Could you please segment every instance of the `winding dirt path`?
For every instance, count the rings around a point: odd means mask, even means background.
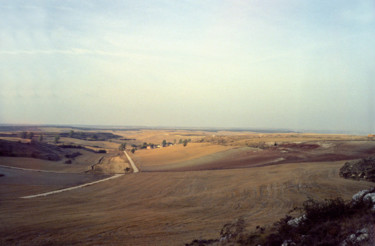
[[[86,183],[84,184],[71,187],[53,191],[42,193],[40,194],[25,196],[19,198],[28,199],[33,198],[46,196],[63,192],[81,188],[103,182],[123,176],[125,174],[115,174],[113,176],[99,180],[92,182]],[[127,153],[125,150],[124,152],[128,159],[133,169],[134,174],[139,172],[139,170],[131,158]],[[28,171],[48,172],[50,172],[51,171],[37,170],[33,169],[17,168],[13,168],[16,169]],[[12,168],[14,167],[3,166],[8,168]]]
[[[124,149],[124,152],[128,159],[133,169],[133,173],[138,173],[139,171],[139,170],[136,166],[132,159],[131,158]]]
[[[93,182],[87,183],[80,185],[71,187],[58,190],[48,192],[39,194],[26,196],[20,197],[21,198],[26,199],[39,197],[46,196],[63,192],[72,190],[81,188],[92,185],[102,182],[117,178],[124,175],[125,174],[116,174],[112,176],[104,179],[98,180]]]

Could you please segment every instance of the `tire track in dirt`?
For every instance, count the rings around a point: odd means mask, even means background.
[[[63,192],[77,189],[92,185],[102,182],[117,178],[124,175],[125,174],[116,174],[112,176],[111,177],[99,180],[93,182],[87,183],[80,185],[67,188],[53,191],[48,192],[39,194],[26,196],[21,197],[19,198],[28,199],[33,198],[46,196]]]

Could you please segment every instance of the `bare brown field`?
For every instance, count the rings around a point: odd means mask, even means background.
[[[98,174],[75,173],[55,172],[50,170],[46,172],[38,171],[22,170],[10,168],[0,167],[0,173],[4,174],[0,180],[0,197],[2,200],[6,197],[10,199],[19,199],[19,197],[29,195],[36,194],[59,189],[66,188],[102,179],[108,177],[108,175]]]
[[[206,144],[191,144],[185,147],[179,145],[160,149],[136,151],[132,156],[143,171],[178,171],[209,170],[243,168],[250,168],[268,165],[272,165],[288,163],[320,161],[331,161],[348,160],[361,158],[375,154],[375,141],[360,141],[336,140],[334,141],[287,142],[282,142],[276,146],[270,145],[263,148],[247,147],[229,146]]]
[[[205,143],[190,143],[185,147],[181,144],[167,147],[163,148],[158,148],[150,150],[145,149],[136,151],[136,153],[132,155],[133,158],[140,167],[141,169],[143,168],[147,170],[148,167],[158,165],[167,165],[171,163],[185,161],[216,153],[234,148],[230,146],[216,145]]]
[[[47,244],[52,245],[101,245],[105,244],[138,245],[181,245],[194,239],[216,237],[223,224],[242,216],[247,222],[249,228],[272,223],[293,208],[299,205],[309,197],[316,198],[330,198],[341,196],[348,200],[358,190],[372,186],[373,183],[350,181],[338,177],[338,170],[344,162],[320,162],[318,163],[300,163],[244,169],[190,172],[146,173],[126,175],[122,178],[82,189],[45,197],[26,200],[12,198],[3,193],[0,208],[2,219],[0,234],[2,244],[33,245]]]
[[[133,140],[91,141],[69,138],[61,138],[61,143],[79,145],[90,148],[106,149],[109,153],[98,154],[82,149],[76,149],[83,154],[75,157],[72,164],[64,164],[64,160],[54,162],[31,158],[9,157],[0,157],[0,164],[17,167],[62,172],[57,174],[5,169],[0,169],[6,175],[0,178],[0,245],[182,245],[195,239],[217,238],[223,225],[240,217],[244,218],[249,229],[254,229],[256,225],[269,226],[308,198],[320,199],[340,197],[348,199],[359,190],[373,186],[370,182],[344,180],[337,175],[345,160],[360,158],[375,154],[375,142],[361,136],[286,133],[282,134],[219,131],[213,132],[174,130],[136,130],[130,131],[107,131]],[[185,148],[180,144],[158,149],[138,149],[132,157],[142,172],[134,174],[127,174],[119,178],[79,189],[44,197],[23,200],[18,197],[55,190],[101,178],[105,174],[122,172],[130,165],[122,152],[118,150],[119,143],[135,144],[150,143],[160,144],[164,139],[172,143],[181,139],[192,139]],[[55,128],[54,132],[66,132],[71,129]],[[45,132],[52,130],[46,127]]]
[[[94,165],[93,170],[96,172],[107,174],[112,174],[125,173],[125,169],[127,168],[131,168],[131,167],[127,159],[124,155],[123,153],[116,155],[106,156],[102,159],[100,160],[98,164]]]
[[[64,164],[64,160],[60,161],[51,161],[32,158],[16,157],[0,157],[0,165],[10,166],[22,168],[37,169],[53,171],[64,172],[73,172],[71,173],[84,172],[90,170],[92,165],[97,164],[100,159],[103,155],[87,151],[80,149],[79,151],[82,155],[75,157],[72,164]]]

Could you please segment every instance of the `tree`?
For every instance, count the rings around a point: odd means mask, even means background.
[[[141,149],[146,149],[148,145],[147,144],[145,141],[141,147]]]
[[[183,146],[186,147],[188,143],[188,140],[186,138],[183,142]]]
[[[33,132],[29,132],[27,135],[27,137],[28,139],[32,139],[34,137],[34,133]]]
[[[136,150],[135,148],[132,148],[131,152],[134,154]]]
[[[43,140],[43,134],[40,134],[39,137],[39,142],[42,142]]]
[[[166,147],[167,143],[167,141],[165,140],[162,141],[162,146],[165,147]]]
[[[124,169],[125,173],[131,172],[129,171],[132,170],[128,167],[127,167]]]
[[[179,139],[179,144],[182,144],[183,142],[183,140],[181,139]]]
[[[57,135],[54,137],[54,142],[57,143],[59,143],[60,137],[61,136]]]
[[[119,150],[124,151],[126,148],[126,143],[122,143],[121,145],[120,143]]]
[[[19,134],[20,138],[26,139],[27,137],[27,132],[24,131]]]
[[[74,134],[74,131],[72,129],[69,133],[69,137],[72,138]]]

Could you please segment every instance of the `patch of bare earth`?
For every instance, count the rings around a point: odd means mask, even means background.
[[[250,228],[260,225],[269,224],[284,216],[289,210],[299,205],[309,197],[317,199],[341,196],[347,198],[359,190],[370,187],[371,183],[346,180],[338,177],[338,170],[344,162],[321,162],[319,163],[298,163],[254,168],[195,172],[139,173],[135,175],[126,175],[118,179],[49,197],[45,197],[26,200],[21,199],[5,200],[0,204],[0,213],[2,217],[0,228],[0,238],[2,244],[34,245],[47,244],[53,245],[64,244],[76,245],[109,244],[142,245],[181,245],[194,239],[217,237],[222,225],[241,216],[248,222]]]
[[[99,160],[98,164],[94,165],[93,167],[93,171],[96,172],[107,174],[124,173],[125,173],[126,168],[130,168],[130,165],[127,160],[123,153],[119,152],[122,154],[112,155],[106,156]]]

